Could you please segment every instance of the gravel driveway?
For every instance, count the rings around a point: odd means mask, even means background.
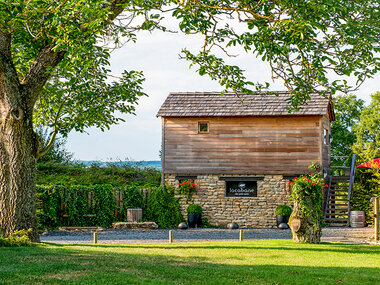
[[[169,229],[145,230],[130,229],[126,230],[117,230],[111,229],[98,232],[98,244],[105,244],[132,243],[163,243],[168,242]],[[173,236],[174,242],[189,242],[212,241],[228,241],[239,240],[239,230],[217,229],[203,229],[189,229],[185,230],[173,229]],[[324,228],[322,234],[322,241],[346,242],[351,243],[368,243],[370,238],[373,234],[373,228],[333,228]],[[89,231],[79,231],[71,232],[53,231],[41,236],[41,241],[44,242],[68,244],[78,243],[87,244],[93,242],[93,232]],[[272,229],[244,229],[244,240],[252,240],[283,239],[288,240],[292,238],[290,229],[286,230]]]

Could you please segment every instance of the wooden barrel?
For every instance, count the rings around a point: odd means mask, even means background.
[[[365,226],[365,215],[364,211],[351,211],[350,214],[350,226],[354,228],[360,228]]]

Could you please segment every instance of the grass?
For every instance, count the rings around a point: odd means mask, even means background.
[[[338,243],[324,243],[317,245],[296,244],[290,241],[248,241],[244,242],[224,242],[156,244],[98,245],[70,245],[42,244],[35,247],[0,248],[0,284],[165,284],[340,284],[380,284],[380,247],[375,245],[358,245]]]

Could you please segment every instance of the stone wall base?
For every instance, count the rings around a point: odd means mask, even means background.
[[[224,226],[231,222],[236,222],[242,228],[272,228],[276,227],[276,218],[275,211],[278,206],[284,204],[290,205],[289,199],[290,195],[290,191],[287,179],[284,179],[282,175],[196,175],[196,183],[199,183],[200,190],[193,196],[193,203],[201,205],[203,209],[203,217],[207,218],[210,224],[215,225]],[[263,180],[257,181],[257,197],[225,197],[226,182],[220,178],[227,177],[254,177],[263,177]],[[167,184],[178,188],[178,181],[175,174],[165,174],[165,180]],[[186,210],[191,201],[187,202],[185,198],[178,195],[180,202],[183,215],[187,216]]]

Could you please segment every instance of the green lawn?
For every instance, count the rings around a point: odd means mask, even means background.
[[[222,242],[162,244],[96,245],[64,245],[42,244],[35,247],[13,248],[0,248],[0,284],[61,284],[65,283],[88,284],[338,284],[380,284],[380,246],[343,244],[339,243],[324,243],[317,245],[294,244],[290,241],[248,241],[244,242]]]

